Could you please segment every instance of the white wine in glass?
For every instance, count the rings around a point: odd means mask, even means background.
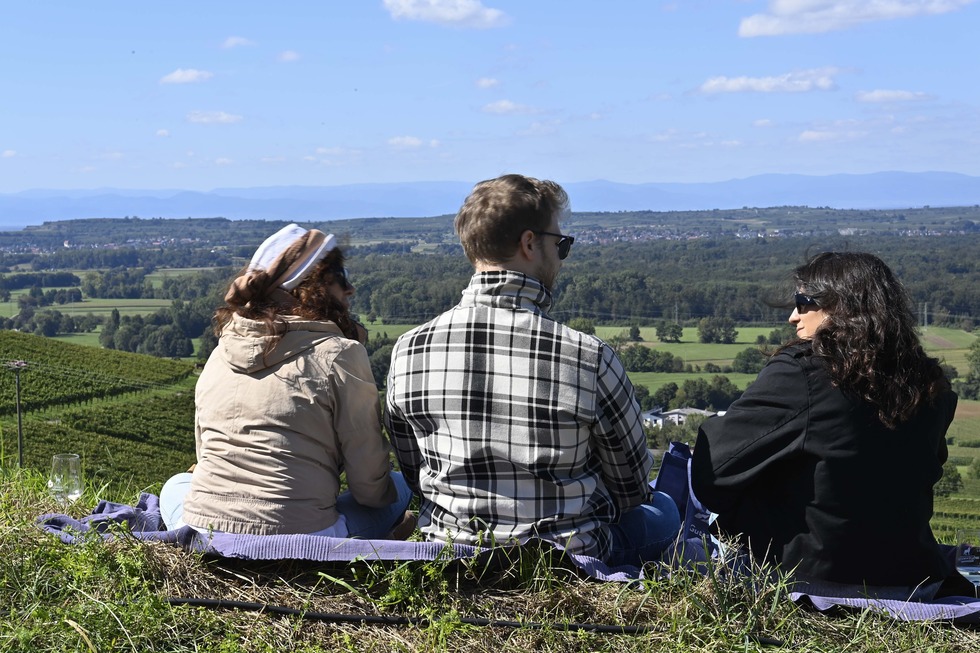
[[[62,504],[76,501],[82,495],[83,489],[81,471],[80,458],[78,454],[54,454],[52,462],[52,468],[48,483],[49,492],[55,500]]]

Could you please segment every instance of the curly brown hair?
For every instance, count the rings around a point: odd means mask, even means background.
[[[917,331],[917,323],[907,291],[884,262],[873,254],[857,252],[824,252],[814,256],[794,271],[797,289],[812,297],[827,314],[826,322],[812,335],[813,354],[825,360],[834,386],[875,406],[881,423],[891,429],[915,416],[922,405],[930,403],[950,385],[937,359],[929,357],[922,348]]]
[[[270,287],[282,270],[254,271],[243,270],[238,279],[247,278],[244,283],[236,282],[232,283],[225,297],[226,304],[216,310],[214,318],[215,332],[218,337],[235,314],[245,318],[265,322],[271,333],[281,336],[286,330],[286,325],[281,316],[292,315],[312,320],[329,320],[336,324],[348,339],[358,339],[357,323],[352,319],[348,308],[334,297],[329,288],[332,283],[342,283],[345,256],[340,248],[334,248],[318,263],[307,277],[293,291],[286,291],[280,287]],[[295,258],[294,245],[287,249],[281,259],[287,263]]]

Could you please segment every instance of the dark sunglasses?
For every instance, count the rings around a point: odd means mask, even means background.
[[[542,231],[534,231],[535,234],[553,236],[559,238],[556,244],[558,248],[558,255],[560,260],[566,259],[570,253],[570,249],[575,240],[574,237],[557,233]]]
[[[818,302],[812,296],[802,293],[796,292],[794,297],[796,308],[798,313],[804,313],[810,307],[819,307]]]
[[[352,289],[353,285],[350,279],[350,275],[347,268],[337,268],[330,271],[334,276],[336,281],[344,291]]]

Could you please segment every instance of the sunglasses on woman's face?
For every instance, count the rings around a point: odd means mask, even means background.
[[[802,293],[797,292],[794,296],[797,312],[803,314],[811,307],[815,307],[819,308],[819,304],[812,296]]]
[[[334,276],[336,281],[344,291],[352,289],[353,285],[350,279],[350,275],[347,268],[339,268],[331,270],[331,272]]]

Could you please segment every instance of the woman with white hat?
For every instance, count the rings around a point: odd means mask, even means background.
[[[381,432],[378,393],[363,341],[363,329],[350,316],[349,303],[354,290],[344,267],[344,257],[333,236],[291,224],[267,239],[255,253],[246,269],[232,282],[215,317],[219,341],[197,382],[195,428],[197,463],[192,473],[179,474],[167,482],[161,492],[161,509],[168,529],[189,525],[202,531],[260,535],[305,533],[339,537],[385,538],[407,536],[415,522],[406,509],[412,494],[399,473],[390,471],[389,447]],[[346,473],[348,490],[341,494],[341,473]]]

